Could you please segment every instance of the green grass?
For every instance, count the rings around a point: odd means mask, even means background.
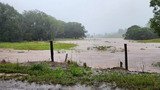
[[[65,69],[64,69],[61,67],[55,67],[57,68],[53,70],[49,64],[45,63],[34,64],[25,66],[24,65],[20,65],[10,63],[6,64],[0,64],[0,73],[18,73],[27,74],[27,76],[22,76],[22,78],[15,77],[14,75],[12,76],[4,76],[6,75],[0,76],[0,79],[6,80],[11,79],[19,80],[23,81],[25,80],[29,82],[43,83],[50,84],[50,83],[55,84],[69,85],[73,85],[77,83],[81,78],[82,77],[86,76],[84,75],[90,76],[91,69],[89,68],[81,67],[74,64],[73,63],[69,64],[67,68]]]
[[[0,73],[17,73],[28,74],[26,75],[22,75],[20,76],[19,74],[15,75],[8,76],[6,75],[0,75],[0,79],[6,80],[11,79],[19,80],[23,81],[34,82],[42,84],[53,84],[72,85],[78,84],[93,85],[100,85],[104,83],[109,83],[118,87],[126,88],[131,89],[136,89],[142,90],[140,89],[151,90],[159,90],[160,88],[160,74],[152,73],[132,73],[132,74],[127,72],[113,71],[112,70],[108,71],[103,71],[95,74],[91,69],[91,68],[79,66],[75,63],[68,63],[68,67],[65,68],[65,69],[61,67],[57,67],[54,69],[52,69],[50,64],[46,63],[42,63],[27,65],[15,64],[9,63],[5,63],[7,64],[0,64]]]
[[[120,87],[124,88],[123,87],[131,89],[135,90],[134,89],[138,90],[136,89],[145,90],[143,89],[148,90],[155,90],[160,89],[160,75],[158,74],[145,73],[137,74],[131,74],[127,73],[117,72],[110,71],[110,72],[105,73],[94,76],[95,81],[99,82],[103,82],[112,83],[112,84],[116,83],[116,86]]]
[[[9,48],[19,50],[49,50],[50,48],[50,43],[48,42],[16,42],[12,43],[8,42],[1,42],[0,44],[0,48]],[[56,42],[55,44],[54,42],[54,49],[57,50],[63,49],[67,50],[72,48],[78,45],[70,43],[60,43]]]
[[[148,40],[138,40],[138,42],[147,43],[160,43],[160,38],[156,39],[152,39]]]

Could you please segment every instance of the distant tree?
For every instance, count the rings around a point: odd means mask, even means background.
[[[43,12],[37,10],[34,10],[30,11],[26,11],[23,13],[24,21],[24,32],[25,30],[24,40],[49,40],[55,38],[80,38],[85,37],[85,36],[86,30],[85,32],[84,26],[81,25],[81,23],[73,22],[65,23],[64,21],[58,20],[57,20],[53,17],[48,15]]]
[[[65,31],[65,37],[69,38],[73,38],[78,39],[76,38],[81,38],[85,37],[85,33],[86,33],[84,26],[81,25],[81,23],[74,22],[70,22],[65,24],[65,28],[64,33]]]
[[[141,27],[137,25],[134,25],[128,28],[126,34],[124,35],[125,39],[136,39],[135,34],[136,36],[137,30],[139,30]]]
[[[154,7],[153,14],[154,12],[154,16],[150,21],[150,27],[153,28],[156,33],[158,33],[159,37],[160,35],[160,0],[151,0],[150,5],[152,7]]]
[[[134,25],[130,27],[127,29],[127,31],[125,35],[124,34],[125,39],[139,40],[143,40],[157,38],[158,37],[157,34],[154,33],[152,29],[145,27],[141,28],[140,26]]]
[[[128,30],[124,29],[119,29],[117,32],[113,33],[106,33],[105,32],[104,37],[109,38],[123,38],[123,36],[126,32]]]
[[[119,33],[123,33],[125,31],[123,29],[119,29],[118,32]]]

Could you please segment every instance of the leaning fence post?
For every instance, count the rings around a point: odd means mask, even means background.
[[[51,61],[54,62],[54,50],[53,45],[53,41],[50,41],[50,47],[51,57]]]
[[[123,64],[120,60],[120,67],[123,68]]]
[[[125,54],[125,69],[128,70],[128,62],[127,49],[127,44],[124,44]]]
[[[65,58],[65,62],[67,62],[68,54],[66,54]]]

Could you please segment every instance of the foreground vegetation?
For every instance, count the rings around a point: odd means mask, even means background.
[[[4,43],[0,43],[0,48],[9,48],[19,50],[49,50],[50,49],[50,45],[49,42],[16,42],[12,43],[8,42],[2,42]],[[78,45],[75,44],[67,43],[57,43],[59,42],[56,43],[55,41],[54,45],[54,49],[57,50],[63,49],[67,50],[72,48]]]
[[[45,84],[45,83],[49,84],[53,84],[72,85],[78,84],[93,85],[100,85],[104,83],[109,83],[116,87],[120,87],[132,89],[160,89],[160,76],[159,74],[145,73],[132,73],[128,71],[123,71],[117,70],[119,71],[113,70],[92,70],[92,69],[85,66],[80,66],[76,63],[72,62],[62,63],[58,66],[54,66],[58,64],[56,62],[56,64],[49,62],[43,62],[39,63],[25,64],[20,64],[4,63],[0,64],[0,73],[4,73],[2,74],[0,74],[0,79],[5,80],[13,79],[23,81],[34,82],[42,84],[42,83]]]

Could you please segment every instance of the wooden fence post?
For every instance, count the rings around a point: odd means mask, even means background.
[[[125,69],[128,70],[128,59],[127,48],[127,44],[124,44],[125,54]]]
[[[53,45],[53,41],[50,41],[50,47],[51,57],[51,61],[54,62],[54,50]]]
[[[120,67],[123,68],[123,64],[120,60]]]
[[[66,54],[65,58],[65,62],[67,62],[68,56],[68,54]]]

